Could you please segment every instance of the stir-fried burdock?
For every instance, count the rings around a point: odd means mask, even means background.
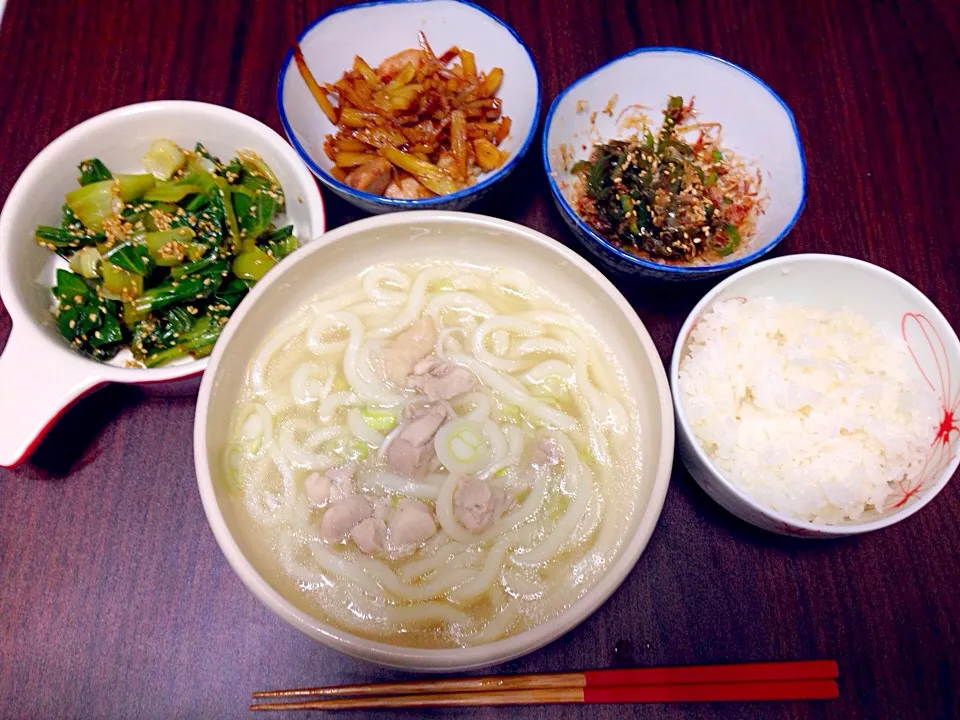
[[[577,211],[588,223],[616,246],[635,254],[676,262],[733,254],[752,232],[758,211],[759,174],[749,170],[741,162],[719,148],[719,124],[695,122],[692,100],[686,105],[681,97],[672,96],[663,112],[664,120],[656,136],[647,128],[645,135],[595,145],[588,160],[578,161],[571,171],[581,180],[576,199]],[[697,139],[692,143],[685,141],[683,134],[697,130]]]

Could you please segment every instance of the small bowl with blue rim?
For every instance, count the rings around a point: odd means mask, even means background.
[[[336,9],[316,19],[297,37],[303,56],[318,84],[337,82],[358,55],[373,66],[401,51],[418,47],[418,33],[422,32],[438,54],[453,46],[474,52],[478,72],[500,67],[504,76],[496,96],[502,100],[502,114],[511,118],[510,132],[499,146],[508,158],[498,169],[481,174],[473,184],[451,194],[415,199],[385,197],[353,188],[330,174],[334,164],[322,149],[327,135],[336,134],[336,129],[314,100],[293,59],[292,49],[286,56],[278,79],[277,100],[281,122],[287,137],[309,169],[330,190],[367,213],[428,209],[462,210],[479,199],[514,170],[531,144],[537,127],[541,100],[539,76],[532,55],[517,33],[503,21],[486,10],[463,0],[380,0]]]
[[[554,100],[546,118],[542,148],[543,159],[554,200],[567,225],[600,264],[613,271],[635,277],[672,281],[700,280],[725,275],[761,258],[775,248],[793,228],[804,206],[806,191],[806,170],[802,142],[792,111],[768,85],[751,73],[723,59],[699,51],[670,47],[641,48],[614,59],[568,86]],[[617,138],[624,139],[639,131],[635,118],[645,116],[654,134],[659,129],[661,114],[671,96],[681,96],[686,103],[693,98],[698,121],[720,123],[722,147],[731,149],[749,167],[759,169],[764,211],[757,216],[755,228],[734,253],[723,258],[697,260],[688,264],[662,261],[632,253],[610,242],[576,212],[577,179],[571,171],[578,160],[587,160],[595,143]]]

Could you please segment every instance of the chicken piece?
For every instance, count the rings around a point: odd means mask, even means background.
[[[331,490],[331,480],[325,475],[315,472],[307,476],[304,482],[307,497],[311,504],[315,506],[322,506],[326,504],[330,498]]]
[[[388,523],[391,545],[398,547],[417,545],[432,537],[437,531],[437,525],[433,515],[429,508],[419,501],[408,499],[401,499],[395,511],[390,516]]]
[[[415,69],[419,69],[423,58],[420,49],[407,49],[388,57],[381,62],[376,70],[384,81],[391,79],[393,76],[400,72],[407,63],[412,64]]]
[[[356,470],[356,462],[349,462],[342,465],[332,468],[325,473],[332,482],[339,484],[344,484],[352,479]]]
[[[373,498],[371,501],[373,509],[373,517],[376,519],[385,521],[389,511],[390,507],[387,501],[381,498]]]
[[[448,400],[456,396],[472,390],[476,383],[476,378],[470,371],[451,362],[438,360],[431,358],[426,358],[416,364],[413,369],[413,373],[407,379],[406,387],[424,393],[431,402],[439,400]]]
[[[330,500],[335,502],[341,500],[354,494],[353,483],[353,478],[357,463],[352,462],[330,469],[325,473],[331,482]]]
[[[438,361],[435,356],[431,354],[415,363],[415,364],[412,370],[412,374],[417,375],[422,375],[430,371]]]
[[[354,526],[349,533],[350,537],[361,551],[369,555],[381,553],[385,549],[386,533],[386,525],[383,520],[375,517],[368,517]]]
[[[320,526],[320,537],[327,542],[334,543],[342,541],[357,524],[373,515],[373,507],[367,498],[361,495],[353,495],[331,505],[324,514]]]
[[[322,506],[329,502],[335,502],[353,494],[352,481],[356,466],[354,462],[343,465],[329,470],[323,474],[316,472],[309,474],[304,482],[306,494],[311,503],[316,506]]]
[[[356,189],[376,195],[382,195],[392,180],[392,167],[389,161],[384,158],[379,157],[355,168],[345,176],[344,183]]]
[[[493,522],[506,508],[508,504],[507,495],[502,489],[493,487],[485,481],[474,478],[461,478],[459,482],[453,498],[454,515],[464,527],[471,533],[478,534],[487,529]]]
[[[387,187],[384,193],[386,197],[398,199],[421,199],[435,196],[415,178],[411,176],[405,176],[390,183]]]
[[[535,465],[556,465],[562,458],[562,450],[559,444],[554,438],[548,437],[542,439],[534,450],[531,456],[531,462]]]
[[[401,439],[409,442],[416,447],[421,447],[430,444],[434,436],[446,418],[447,411],[444,405],[438,403],[429,405],[411,417],[406,426],[400,433],[397,439]]]
[[[421,480],[425,477],[435,453],[432,439],[446,418],[446,408],[436,403],[406,422],[395,439],[388,446],[385,455],[387,463],[391,470],[412,479]]]
[[[414,322],[411,327],[397,335],[393,342],[383,349],[382,354],[384,373],[388,380],[402,387],[406,378],[411,372],[417,362],[426,356],[433,350],[437,333],[433,319],[429,316],[425,316]]]

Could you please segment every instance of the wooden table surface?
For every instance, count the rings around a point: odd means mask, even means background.
[[[7,718],[89,717],[100,718],[243,717],[250,692],[256,688],[388,679],[402,676],[329,651],[284,624],[254,599],[228,567],[205,521],[192,469],[191,432],[195,400],[150,398],[113,386],[82,402],[61,421],[30,462],[13,471],[0,470],[0,716]],[[585,623],[544,649],[498,669],[503,672],[540,672],[610,666],[835,657],[841,666],[841,700],[819,704],[548,708],[451,712],[449,716],[706,718],[960,718],[960,484],[955,482],[922,512],[894,528],[845,541],[799,542],[753,530],[717,508],[677,463],[662,517],[646,552],[619,591]],[[534,52],[548,104],[562,88],[601,63],[640,45],[678,45],[707,50],[739,64],[765,79],[793,109],[805,143],[809,185],[806,209],[779,252],[821,251],[863,258],[895,271],[928,295],[956,327],[960,322],[960,203],[956,188],[960,98],[960,14],[951,2],[745,1],[665,2],[492,0],[483,3],[515,28]],[[274,102],[276,78],[290,38],[333,3],[230,0],[146,2],[10,0],[0,28],[0,199],[34,155],[72,125],[111,108],[146,100],[183,97],[231,106],[281,130]],[[519,221],[577,247],[550,201],[538,150],[539,137],[519,170],[479,211]],[[706,288],[667,289],[617,281],[649,329],[666,363],[682,320]],[[358,218],[357,211],[325,193],[331,227]],[[10,331],[10,319],[0,310],[0,344]]]

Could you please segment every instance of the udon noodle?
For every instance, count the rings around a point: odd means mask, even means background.
[[[641,473],[636,409],[621,370],[600,336],[558,298],[550,296],[519,271],[446,262],[420,265],[378,265],[316,299],[266,337],[251,364],[232,421],[224,468],[249,519],[249,535],[267,558],[261,568],[270,582],[305,611],[350,632],[389,643],[422,647],[454,647],[488,642],[534,627],[584,595],[615,557],[637,503]]]

